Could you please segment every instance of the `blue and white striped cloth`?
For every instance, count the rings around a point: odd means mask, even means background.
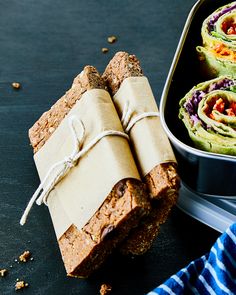
[[[192,294],[209,295],[207,294],[216,295],[220,294],[235,295],[236,293],[236,223],[234,223],[219,237],[211,249],[209,253],[196,260],[191,262],[187,267],[182,269],[177,274],[173,275],[161,285],[146,295],[167,295]]]

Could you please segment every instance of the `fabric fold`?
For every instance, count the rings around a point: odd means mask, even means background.
[[[210,250],[210,252],[195,260],[165,281],[165,282],[146,295],[162,295],[171,294],[175,295],[186,294],[226,294],[231,295],[236,294],[236,223],[234,223],[219,237]]]

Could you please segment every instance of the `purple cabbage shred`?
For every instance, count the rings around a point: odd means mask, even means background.
[[[199,121],[200,121],[203,127],[209,129],[206,125],[199,117],[197,114],[198,105],[204,96],[206,94],[210,92],[215,90],[226,89],[235,84],[234,80],[228,79],[229,78],[225,78],[217,82],[211,84],[205,91],[201,90],[195,90],[193,93],[192,97],[189,99],[184,103],[184,107],[189,115],[195,126]]]
[[[209,93],[210,92],[215,90],[224,89],[228,88],[234,84],[234,81],[230,79],[226,78],[224,78],[224,79],[210,85],[210,86],[207,92]]]
[[[210,33],[213,29],[214,31],[214,26],[216,22],[217,22],[220,17],[226,13],[227,13],[235,9],[236,8],[236,4],[232,5],[234,6],[228,7],[226,8],[221,10],[220,12],[215,15],[214,14],[208,23],[208,30]]]
[[[202,122],[201,121],[196,113],[195,115],[191,115],[190,117],[192,121],[194,124],[195,126],[198,122]]]

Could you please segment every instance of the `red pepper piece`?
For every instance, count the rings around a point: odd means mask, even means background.
[[[234,35],[235,34],[235,30],[233,26],[230,26],[228,30],[227,31],[227,35]]]
[[[215,110],[220,111],[218,112],[223,113],[225,109],[225,103],[223,99],[221,98],[217,99],[217,100],[213,108]]]
[[[230,109],[231,107],[233,111],[236,116],[236,102],[231,102],[230,105]]]
[[[227,109],[225,110],[228,116],[235,116],[235,114],[232,108]]]

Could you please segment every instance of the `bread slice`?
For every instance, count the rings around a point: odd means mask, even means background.
[[[121,250],[124,254],[129,254],[140,255],[147,251],[150,247],[158,234],[161,224],[165,222],[171,209],[175,204],[177,200],[179,187],[180,187],[180,179],[177,172],[177,166],[175,162],[168,162],[156,166],[142,179],[147,186],[150,198],[152,201],[152,209],[150,215],[144,218],[139,226],[131,232],[128,238],[122,245]],[[130,55],[125,52],[117,52],[107,66],[102,76],[105,81],[109,91],[112,97],[116,94],[124,80],[130,77],[140,77],[144,75],[139,61],[135,55]]]
[[[83,228],[79,230],[73,223],[70,227],[58,240],[59,246],[68,276],[83,277],[87,277],[104,262],[107,257],[117,245],[123,241],[133,227],[137,226],[142,216],[148,213],[150,208],[146,191],[142,182],[134,179],[123,179],[114,186],[102,205]],[[81,74],[75,78],[70,90],[63,96],[46,112],[39,118],[29,131],[29,137],[35,154],[45,143],[52,135],[61,122],[85,92],[91,89],[105,89],[105,84],[96,69],[91,66],[86,66]],[[118,154],[117,159],[123,156]]]

